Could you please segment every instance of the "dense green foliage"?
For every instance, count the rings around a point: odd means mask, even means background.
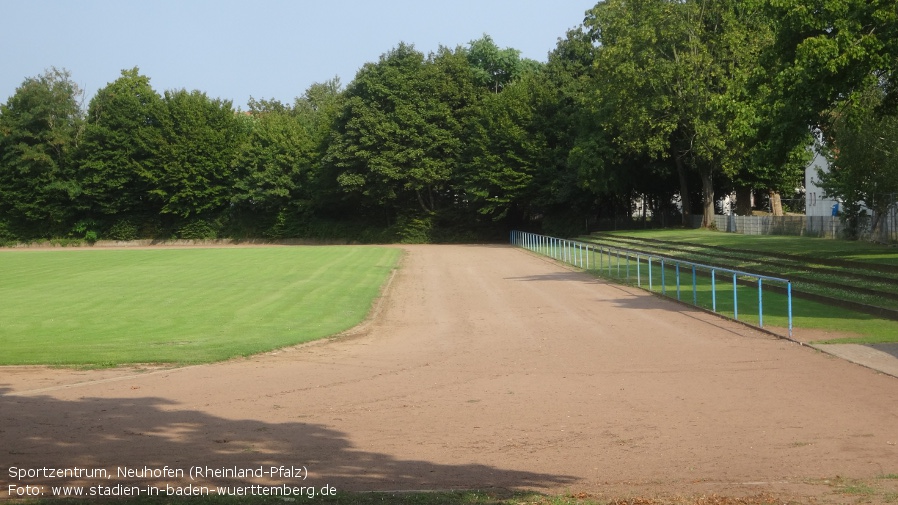
[[[849,210],[865,207],[881,215],[882,193],[893,192],[898,94],[893,74],[898,63],[898,0],[822,0],[813,9],[795,0],[711,1],[707,0],[603,0],[585,14],[582,25],[566,33],[544,63],[524,59],[514,48],[501,48],[488,35],[455,48],[441,47],[427,54],[403,42],[363,67],[345,89],[336,81],[313,85],[292,103],[251,99],[245,112],[199,91],[173,90],[158,93],[137,68],[126,70],[82,107],[81,94],[67,72],[54,69],[25,81],[0,109],[0,242],[64,237],[82,239],[257,237],[353,238],[360,241],[438,241],[501,237],[511,227],[536,229],[555,234],[575,234],[606,220],[629,220],[639,215],[673,225],[699,213],[708,227],[721,194],[766,194],[775,213],[780,192],[791,195],[799,187],[815,138],[827,148],[835,170],[822,178],[827,194],[844,199]]]

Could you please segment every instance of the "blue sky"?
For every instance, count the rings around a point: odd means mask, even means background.
[[[89,97],[120,75],[121,70],[137,66],[159,93],[169,89],[198,89],[213,97],[233,100],[234,106],[244,108],[249,96],[291,102],[312,84],[338,76],[345,87],[360,67],[405,41],[426,54],[442,45],[454,47],[489,34],[499,46],[519,49],[524,57],[543,61],[566,31],[581,24],[585,13],[597,0],[453,0],[445,3],[428,0],[321,0],[315,1],[251,0],[0,0],[0,16],[4,21],[0,36],[0,102],[5,103],[25,78],[36,76],[53,66],[67,69]]]

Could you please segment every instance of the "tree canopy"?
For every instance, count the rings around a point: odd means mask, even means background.
[[[898,0],[823,0],[810,4],[793,0],[602,0],[584,14],[582,23],[561,36],[544,63],[522,57],[519,50],[501,46],[488,35],[455,47],[440,47],[428,52],[402,42],[362,68],[345,87],[336,79],[299,90],[293,103],[254,97],[244,110],[200,90],[156,90],[138,68],[127,69],[83,105],[83,95],[66,70],[52,69],[26,80],[0,108],[0,242],[57,237],[109,238],[234,236],[352,238],[381,241],[497,238],[511,227],[574,235],[608,221],[632,223],[635,219],[690,223],[693,212],[709,227],[722,194],[765,194],[775,212],[779,194],[798,191],[815,139],[827,150],[834,170],[820,177],[826,192],[859,209],[860,202],[882,215],[885,195],[897,192],[894,166],[898,110]]]

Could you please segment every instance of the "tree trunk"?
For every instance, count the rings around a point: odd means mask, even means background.
[[[714,193],[712,175],[709,170],[701,170],[702,192],[703,215],[702,224],[702,228],[711,228],[714,224],[714,216],[715,212],[714,205]]]
[[[781,197],[777,191],[773,190],[768,190],[770,205],[771,214],[774,216],[782,216],[784,215],[782,206]]]
[[[418,202],[422,209],[425,213],[430,213],[431,209],[428,208],[422,195],[420,190],[415,190]]]
[[[751,188],[745,187],[740,187],[736,189],[736,214],[742,216],[752,216],[752,192]]]
[[[682,211],[682,224],[686,226],[691,226],[691,199],[689,195],[688,181],[687,177],[686,168],[682,161],[681,157],[674,155],[680,184],[680,192]]]

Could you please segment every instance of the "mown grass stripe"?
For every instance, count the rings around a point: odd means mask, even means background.
[[[118,250],[14,251],[0,252],[0,321],[5,322],[0,329],[0,364],[102,364],[148,362],[197,363],[256,353],[337,333],[363,320],[381,286],[398,259],[400,251],[389,247],[316,247]]]

